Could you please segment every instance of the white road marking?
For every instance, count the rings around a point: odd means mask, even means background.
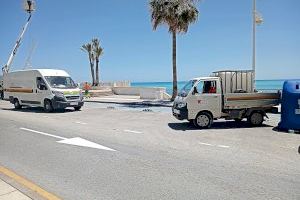
[[[30,129],[24,128],[19,128],[22,130],[31,132],[36,133],[47,136],[59,139],[66,140],[67,138],[62,137],[46,133]]]
[[[124,130],[124,132],[134,133],[141,134],[143,132],[138,131],[128,130]]]
[[[231,148],[229,146],[223,145],[215,145],[208,143],[199,142],[199,144],[209,146],[211,146],[223,148]]]
[[[225,148],[229,148],[229,146],[223,145],[217,145],[218,147]]]
[[[110,151],[116,151],[116,150],[100,145],[96,143],[92,142],[89,141],[79,137],[71,138],[70,139],[54,135],[46,133],[39,131],[34,130],[26,128],[19,128],[22,130],[31,132],[47,136],[59,139],[61,139],[60,141],[56,141],[59,143],[72,145],[79,146],[87,147],[92,148],[105,150]]]
[[[203,145],[210,146],[215,146],[213,145],[208,143],[204,143],[200,142],[198,143]]]
[[[74,123],[77,123],[75,124],[87,125],[87,123],[78,121]]]
[[[116,151],[116,150],[100,145],[93,142],[91,142],[87,140],[83,139],[79,137],[77,137],[73,138],[64,140],[58,141],[58,143],[68,144],[77,146],[81,146],[86,147],[100,149],[110,151]]]

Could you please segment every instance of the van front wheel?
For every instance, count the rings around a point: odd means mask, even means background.
[[[53,108],[51,102],[52,101],[47,100],[45,100],[44,105],[44,110],[49,113],[50,112],[54,111],[53,110]]]
[[[74,107],[75,111],[80,111],[81,110],[81,106],[77,106],[79,107]]]
[[[14,99],[14,105],[15,109],[21,109],[22,107],[22,106],[19,101],[18,99]]]

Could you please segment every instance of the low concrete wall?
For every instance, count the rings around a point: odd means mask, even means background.
[[[119,95],[131,95],[140,96],[140,89],[136,87],[113,87],[112,89],[114,94]]]
[[[141,99],[156,99],[161,100],[168,99],[168,96],[166,92],[166,88],[160,87],[151,88],[143,87],[113,87],[113,92],[118,95],[131,95],[140,96]]]

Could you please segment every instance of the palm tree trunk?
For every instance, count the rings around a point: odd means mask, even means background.
[[[96,86],[100,85],[99,84],[99,61],[97,58],[96,63]]]
[[[175,97],[176,98],[178,90],[177,85],[177,75],[176,58],[176,33],[177,32],[173,31],[172,36],[172,53],[173,69],[173,92],[172,96],[171,101],[174,101]]]
[[[94,68],[94,64],[90,58],[90,66],[91,70],[92,82],[92,86],[95,86],[95,81]]]

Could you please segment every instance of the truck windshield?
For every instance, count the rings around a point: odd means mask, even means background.
[[[186,97],[197,81],[198,80],[190,80],[181,90],[179,94],[179,96]]]
[[[56,76],[46,76],[45,78],[51,87],[56,88],[68,89],[77,88],[77,86],[71,78],[72,77]]]

